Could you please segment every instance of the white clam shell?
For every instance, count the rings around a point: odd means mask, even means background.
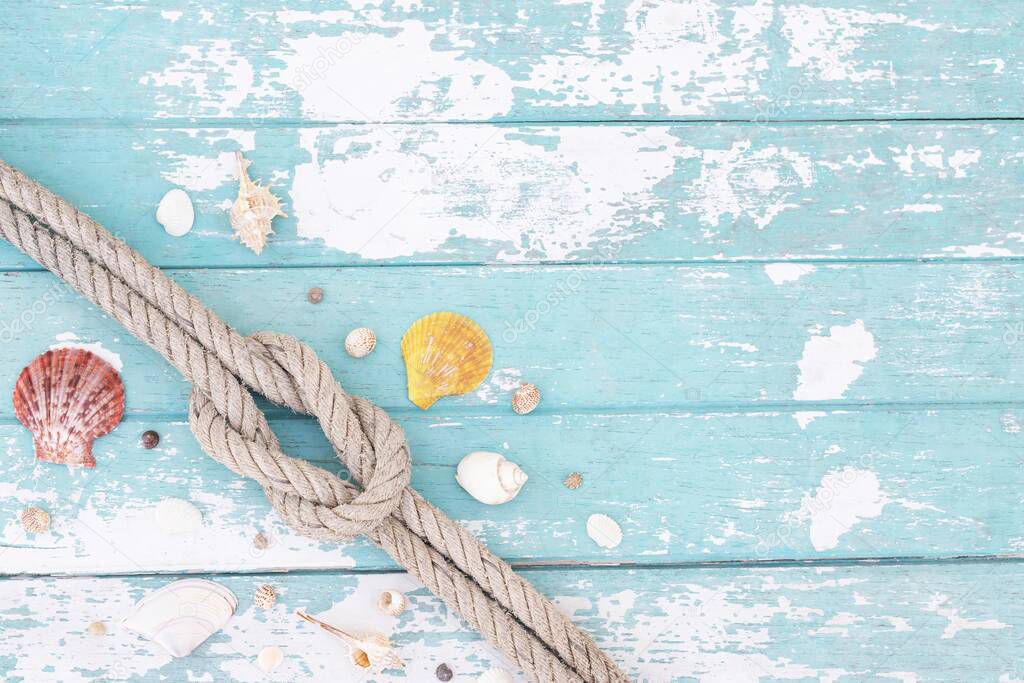
[[[204,579],[187,579],[174,582],[147,595],[134,606],[131,613],[120,622],[125,628],[159,644],[173,657],[185,657],[226,624],[237,608],[237,600],[231,591],[219,584]]]
[[[169,235],[176,237],[185,236],[191,229],[195,219],[194,207],[188,194],[183,190],[176,188],[167,192],[161,200],[156,211],[156,219],[164,228]]]
[[[202,514],[198,508],[186,500],[175,498],[167,498],[158,503],[153,512],[154,522],[161,532],[167,535],[175,536],[192,534],[199,528],[202,522]]]
[[[457,468],[456,477],[458,483],[472,496],[481,503],[495,505],[506,503],[516,497],[529,477],[519,467],[500,454],[491,452],[478,451],[469,454],[462,459]]]
[[[596,513],[590,516],[587,521],[587,532],[591,539],[600,546],[604,548],[611,549],[616,547],[621,543],[623,536],[621,529],[618,523],[607,515]]]
[[[511,673],[502,669],[494,667],[485,672],[479,676],[478,681],[480,683],[513,683],[513,677]]]
[[[257,666],[265,673],[269,673],[275,669],[283,662],[284,656],[283,652],[278,646],[269,646],[262,649],[257,657]]]

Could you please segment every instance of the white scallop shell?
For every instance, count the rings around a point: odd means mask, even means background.
[[[462,459],[457,468],[456,477],[458,483],[472,496],[480,502],[491,505],[506,503],[516,497],[529,477],[520,468],[500,454],[491,452],[478,451],[469,454]]]
[[[492,668],[480,675],[478,679],[477,679],[479,683],[513,683],[513,676],[509,672],[499,668],[493,667]]]
[[[156,526],[166,535],[176,536],[194,533],[200,526],[202,522],[202,514],[198,508],[188,501],[176,498],[167,498],[158,503],[154,509],[153,515]]]
[[[284,655],[281,649],[276,646],[269,646],[262,649],[257,657],[257,666],[265,673],[269,673],[278,667],[283,661]]]
[[[189,196],[184,190],[176,188],[167,192],[161,200],[156,210],[156,219],[163,227],[168,234],[175,237],[181,237],[188,233],[193,226],[195,214],[193,205]]]
[[[234,613],[238,603],[233,593],[222,585],[204,579],[186,579],[171,583],[151,593],[138,602],[121,623],[125,628],[159,644],[173,657],[186,657],[214,633],[222,628]]]
[[[616,547],[621,543],[623,536],[621,529],[618,523],[607,515],[596,513],[590,516],[587,521],[587,532],[591,539],[600,546],[604,548],[611,549]]]
[[[354,358],[362,358],[368,355],[374,350],[377,340],[374,332],[370,328],[363,327],[355,329],[348,333],[345,340],[345,348],[347,353]]]

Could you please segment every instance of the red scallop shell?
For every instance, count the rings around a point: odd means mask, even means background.
[[[124,415],[125,397],[124,386],[118,371],[98,355],[82,349],[60,348],[43,353],[23,369],[15,385],[13,399],[16,417],[33,434],[36,458],[45,461],[93,468],[96,463],[91,451],[93,440],[110,432],[118,425]]]

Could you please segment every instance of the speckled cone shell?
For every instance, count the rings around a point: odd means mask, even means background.
[[[426,316],[416,321],[403,336],[401,347],[408,375],[408,394],[411,401],[424,411],[444,396],[464,394],[476,388],[486,377],[491,369],[493,356],[492,346],[484,330],[469,318],[450,312],[438,312]]]
[[[122,419],[125,405],[124,384],[115,368],[95,354],[81,349],[63,348],[49,351],[38,357],[22,371],[15,385],[13,399],[15,413],[19,421],[33,433],[36,458],[40,460],[56,463],[94,467],[96,463],[91,451],[93,440],[112,431]]]
[[[237,198],[230,210],[230,223],[235,233],[235,237],[258,255],[266,244],[267,238],[273,231],[271,225],[273,218],[277,216],[285,217],[278,198],[270,191],[269,186],[263,187],[250,179],[247,170],[249,163],[240,152],[236,152],[240,187]]]

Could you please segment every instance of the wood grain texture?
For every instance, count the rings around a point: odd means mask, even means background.
[[[623,0],[550,4],[486,3],[421,5],[413,3],[291,3],[288,11],[271,1],[127,4],[108,1],[64,3],[58,13],[50,3],[17,3],[4,13],[0,45],[13,67],[0,108],[2,118],[86,118],[103,119],[200,118],[293,119],[342,121],[547,120],[683,118],[800,119],[911,116],[956,117],[1020,115],[1022,70],[1017,39],[1024,8],[1011,0],[985,2],[844,0],[809,3],[760,0],[642,3]]]
[[[1018,564],[955,564],[734,569],[528,571],[524,574],[596,638],[637,682],[664,683],[700,680],[751,683],[768,680],[1016,681],[1024,675],[1015,652],[1024,623]],[[135,599],[168,582],[167,578],[11,580],[0,583],[0,628],[6,635],[0,666],[8,681],[158,680],[357,680],[339,643],[299,621],[291,612],[300,607],[348,628],[370,628],[390,634],[407,665],[404,679],[429,682],[437,665],[447,662],[460,680],[469,680],[492,665],[505,666],[434,597],[402,575],[314,574],[216,577],[239,596],[238,616],[187,660],[174,660],[149,643],[116,626]],[[375,614],[372,605],[381,589],[409,590],[412,609],[396,620]],[[281,646],[287,657],[281,668],[267,677],[254,666],[254,657],[267,645]],[[264,613],[252,605],[252,592],[264,581],[276,586],[282,596],[273,610]],[[83,633],[93,620],[104,620],[111,631],[99,639]],[[358,680],[390,681],[402,675],[390,673]],[[49,653],[44,667],[37,653]]]
[[[61,126],[0,126],[1,156],[72,201],[161,267],[389,264],[762,260],[993,259],[1024,256],[1024,206],[1018,189],[1024,185],[1024,126],[1017,122],[976,124],[934,123],[773,125],[481,125],[183,128]],[[260,257],[232,239],[226,212],[236,193],[234,150],[241,149],[253,160],[253,175],[273,182],[290,216],[275,221],[275,234]],[[155,221],[155,204],[173,186],[185,187],[197,207],[197,226],[185,238],[170,239]],[[31,268],[31,261],[0,244],[0,268]]]
[[[1018,555],[1024,550],[1024,522],[1017,513],[1024,487],[1024,412],[1012,409],[947,409],[928,411],[860,411],[829,414],[799,431],[791,413],[629,414],[573,414],[448,416],[404,415],[398,419],[410,439],[414,458],[413,485],[430,501],[475,532],[498,554],[516,563],[627,564],[909,556],[935,558],[963,555]],[[278,520],[257,485],[236,476],[201,452],[184,422],[131,419],[97,443],[97,469],[83,472],[33,461],[29,435],[18,425],[0,425],[0,507],[3,511],[0,568],[6,574],[113,574],[194,571],[270,571],[325,568],[394,569],[391,559],[364,540],[341,546],[299,538]],[[531,479],[515,501],[492,509],[474,501],[455,482],[455,467],[463,455],[476,448],[502,452],[522,466]],[[308,421],[289,419],[274,425],[288,452],[306,458],[331,471],[344,472],[320,432]],[[153,522],[154,507],[165,497],[190,499],[205,515],[201,531],[185,538],[163,536]],[[625,531],[624,543],[614,550],[601,549],[585,535],[586,518],[597,511],[614,516]],[[20,510],[33,504],[49,511],[53,520],[51,533],[27,537],[18,521]],[[163,438],[157,451],[142,450],[137,439],[145,429],[156,429]],[[572,470],[583,474],[584,485],[572,492],[561,483]],[[258,532],[273,540],[269,548],[258,551],[251,541]]]
[[[642,681],[1023,681],[1020,643],[1024,390],[1024,100],[1020,2],[715,0],[530,3],[274,2],[7,2],[0,11],[0,155],[89,212],[245,333],[270,328],[310,341],[346,387],[392,410],[412,441],[415,486],[523,571]],[[404,680],[427,681],[442,661],[467,682],[496,661],[491,649],[365,541],[335,547],[298,538],[277,521],[260,491],[200,453],[184,422],[188,386],[163,360],[5,244],[0,249],[0,679],[15,681],[158,680],[350,680],[343,649],[291,616],[299,606],[349,626],[391,632],[409,664]],[[7,399],[17,373],[36,354],[57,343],[89,345],[123,366],[130,417],[98,446],[94,472],[38,464]],[[398,342],[410,322],[438,308],[458,310],[481,322],[495,343],[495,371],[480,390],[420,412],[408,403]],[[133,601],[182,572],[216,578],[239,594],[240,614],[193,657],[176,661],[115,626]],[[232,154],[240,148],[284,200],[288,213],[260,258],[230,239],[225,213],[236,192]],[[461,455],[480,448],[505,453],[531,475],[518,499],[486,509],[458,487],[452,474]],[[272,408],[273,424],[291,453],[340,470],[314,425]],[[189,498],[205,516],[196,536],[171,539],[154,532],[152,509],[163,497]],[[199,216],[189,236],[172,240],[154,221],[154,207],[172,186],[188,190]],[[616,518],[626,533],[621,547],[602,550],[585,535],[586,517],[596,511]],[[538,412],[522,418],[510,412],[509,394],[523,379],[540,385],[545,397]],[[379,348],[359,362],[343,354],[343,335],[364,324],[377,331]],[[412,610],[387,620],[370,605],[384,587],[410,591]],[[18,513],[33,504],[51,511],[52,531],[26,537]],[[287,663],[266,677],[252,663],[264,645],[283,646]],[[282,601],[267,614],[252,607],[252,591],[266,581],[278,587]],[[163,434],[156,451],[137,446],[144,428]],[[83,630],[99,618],[112,634],[92,639]],[[576,492],[561,485],[571,470],[585,478]],[[312,285],[326,291],[319,307],[305,302]],[[271,538],[268,549],[253,548],[257,531]]]

